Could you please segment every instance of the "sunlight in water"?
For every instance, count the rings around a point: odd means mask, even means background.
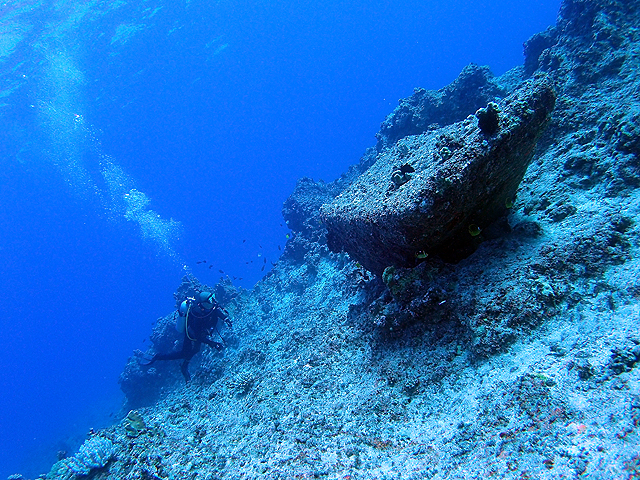
[[[58,51],[48,56],[47,74],[41,86],[39,106],[40,124],[49,141],[45,155],[60,172],[69,186],[70,192],[87,204],[97,202],[110,220],[124,219],[138,224],[141,238],[153,245],[159,254],[179,262],[174,246],[183,228],[179,221],[164,218],[149,207],[150,200],[147,195],[136,188],[135,181],[109,156],[103,152],[95,129],[86,123],[83,113],[83,95],[84,75],[67,52]]]

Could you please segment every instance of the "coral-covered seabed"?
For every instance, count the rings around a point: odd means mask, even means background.
[[[221,354],[207,349],[191,363],[194,380],[185,387],[177,361],[143,367],[132,357],[120,380],[129,402],[122,416],[135,407],[138,413],[94,435],[110,441],[86,444],[81,458],[58,461],[46,478],[192,479],[309,478],[344,479],[572,478],[639,479],[640,372],[640,4],[626,0],[565,0],[556,25],[525,43],[525,65],[495,79],[485,67],[469,66],[453,84],[435,93],[418,89],[383,122],[377,148],[367,151],[360,163],[330,185],[302,179],[282,210],[294,235],[273,271],[248,292],[223,281],[213,289],[232,315],[234,328],[223,333],[228,346]],[[524,80],[545,74],[551,80],[558,100],[508,214],[481,232],[473,231],[475,251],[456,263],[447,263],[432,255],[418,255],[415,267],[387,269],[376,277],[345,253],[329,251],[319,210],[410,135],[433,133],[512,93]],[[179,340],[170,315],[159,320],[152,336],[155,350],[168,351]],[[89,471],[88,477],[72,469],[77,465]],[[186,282],[175,295],[180,298],[189,286]]]

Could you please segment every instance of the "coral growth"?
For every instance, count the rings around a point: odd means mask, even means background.
[[[78,476],[84,476],[90,473],[95,469],[100,469],[106,466],[109,461],[113,458],[115,451],[115,446],[109,439],[97,436],[93,436],[82,445],[76,455],[62,460],[56,463],[46,477],[49,480],[72,480]]]

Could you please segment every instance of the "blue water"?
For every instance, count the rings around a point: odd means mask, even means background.
[[[174,309],[172,294],[186,272],[210,284],[227,274],[236,285],[250,288],[265,272],[260,267],[276,261],[289,233],[281,218],[281,205],[302,175],[332,181],[374,143],[379,124],[414,87],[442,88],[469,62],[489,65],[496,75],[522,63],[522,41],[555,22],[560,0],[382,2],[378,1],[270,2],[255,0],[20,1],[0,3],[0,299],[2,346],[0,350],[0,480],[17,471],[31,477],[48,470],[59,450],[75,450],[88,430],[116,420],[121,401],[117,379],[127,358],[135,348],[144,348],[154,320]]]

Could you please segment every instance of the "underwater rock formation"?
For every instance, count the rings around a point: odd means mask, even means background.
[[[496,85],[514,85],[534,76],[526,88],[536,88],[536,75],[545,72],[558,96],[551,120],[541,137],[510,210],[488,228],[461,230],[474,241],[475,252],[454,264],[430,254],[415,266],[388,268],[380,278],[372,276],[346,253],[330,253],[325,242],[327,227],[319,219],[319,208],[335,194],[352,189],[375,167],[378,151],[371,148],[356,167],[331,184],[301,180],[283,212],[295,234],[275,268],[250,291],[233,292],[221,285],[234,326],[223,355],[205,348],[192,365],[193,382],[185,387],[177,365],[158,365],[155,380],[132,359],[124,375],[128,396],[148,404],[138,410],[146,426],[132,437],[125,409],[120,423],[98,433],[113,442],[113,460],[89,473],[92,479],[283,479],[298,478],[392,480],[483,478],[596,479],[637,478],[640,474],[640,275],[640,169],[638,120],[640,81],[640,5],[636,2],[604,0],[565,0],[557,25],[527,45],[525,65],[495,79]],[[392,193],[411,188],[420,169],[406,169],[413,142],[427,131],[400,135],[395,147],[379,153],[404,159],[385,172],[384,187]],[[505,102],[485,98],[485,134],[471,118],[472,134],[492,145],[496,109],[488,106],[491,100],[499,106],[497,139],[501,134]],[[154,328],[153,344],[164,349],[173,346],[175,329],[169,314]],[[185,282],[176,293],[176,302],[194,287]],[[156,389],[155,397],[143,397],[149,385]]]
[[[406,137],[392,148],[380,153],[375,164],[346,190],[321,208],[323,221],[328,230],[328,244],[332,251],[345,251],[367,269],[379,275],[389,266],[415,266],[417,255],[439,253],[450,259],[470,250],[475,236],[507,211],[531,159],[536,142],[548,124],[556,95],[544,76],[524,83],[518,90],[497,105],[493,103],[462,122],[417,136]],[[392,179],[396,170],[402,173],[403,168],[407,170],[400,181]]]
[[[127,408],[132,409],[142,405],[147,405],[156,401],[161,391],[171,386],[177,385],[181,380],[181,375],[174,362],[156,362],[150,367],[143,366],[155,353],[179,350],[182,346],[182,339],[175,327],[175,314],[173,313],[158,319],[151,335],[152,346],[143,356],[143,352],[137,351],[135,355],[130,357],[121,374],[119,380],[120,387],[126,398]]]
[[[324,203],[330,202],[333,198],[350,185],[376,161],[376,152],[374,148],[369,148],[362,157],[359,163],[350,167],[341,177],[331,183],[315,182],[309,178],[303,178],[299,179],[293,192],[283,204],[282,213],[284,219],[294,236],[287,243],[281,260],[296,264],[303,263],[306,254],[314,252],[320,248],[326,249],[326,229],[321,219],[320,208]]]
[[[507,93],[496,81],[488,67],[471,64],[464,68],[456,80],[449,85],[439,90],[435,91],[416,88],[412,96],[405,99],[401,99],[398,106],[381,124],[380,131],[376,134],[378,151],[391,147],[400,139],[410,135],[415,135],[460,121],[477,110],[498,98],[504,97]]]

